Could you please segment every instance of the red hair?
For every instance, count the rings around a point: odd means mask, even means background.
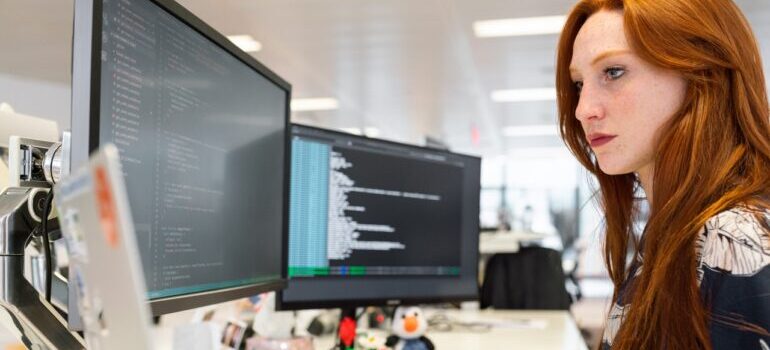
[[[764,334],[767,330],[709,313],[699,292],[695,243],[707,220],[723,211],[739,205],[762,210],[770,210],[770,114],[761,62],[755,38],[744,16],[731,0],[582,0],[573,8],[567,20],[558,45],[556,86],[558,91],[559,121],[562,138],[577,158],[598,180],[606,222],[604,249],[605,263],[615,287],[616,298],[620,286],[628,277],[627,253],[633,251],[637,259],[644,256],[644,266],[627,293],[631,305],[626,310],[624,321],[613,342],[613,349],[710,349],[709,322],[724,322]],[[685,100],[679,110],[661,130],[656,151],[650,216],[644,234],[644,244],[640,247],[632,225],[638,210],[633,194],[639,184],[634,174],[608,175],[601,171],[575,115],[579,97],[569,72],[575,37],[589,16],[603,10],[622,12],[626,36],[634,52],[646,61],[658,67],[678,72],[688,82]]]

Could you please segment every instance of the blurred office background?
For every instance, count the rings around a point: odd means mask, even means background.
[[[181,0],[177,1],[223,34],[237,37],[243,47],[293,85],[293,122],[338,129],[367,136],[423,145],[427,139],[446,145],[453,151],[483,156],[481,206],[481,222],[483,230],[530,231],[550,236],[539,243],[564,251],[565,269],[573,272],[584,299],[572,306],[580,326],[588,330],[602,328],[604,308],[612,288],[602,264],[600,246],[602,222],[592,197],[591,179],[567,151],[557,134],[554,83],[555,50],[558,36],[544,21],[543,34],[511,36],[510,22],[487,22],[483,21],[565,15],[575,1],[568,0],[248,0]],[[56,120],[62,129],[69,128],[73,0],[0,0],[0,101],[9,104],[16,112]],[[766,75],[770,75],[770,2],[763,0],[736,0],[753,27],[763,54]]]

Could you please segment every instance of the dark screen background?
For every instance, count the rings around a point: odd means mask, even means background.
[[[358,192],[348,193],[348,199],[351,205],[365,206],[366,212],[347,212],[357,222],[372,224],[383,224],[395,227],[394,233],[363,232],[359,240],[374,241],[398,241],[406,246],[404,250],[374,251],[354,250],[351,256],[343,261],[332,261],[331,265],[372,266],[460,266],[460,251],[462,195],[459,190],[462,186],[462,168],[456,165],[339,147],[335,147],[334,151],[341,153],[353,166],[342,171],[356,182],[355,187],[362,187],[441,196],[439,201],[371,194]]]
[[[126,0],[105,0],[103,6],[100,143],[113,142],[119,149],[150,299],[247,284],[280,278],[282,259],[284,159],[287,92],[223,49],[150,1]]]
[[[356,174],[355,178],[365,183],[375,186],[391,184],[408,188],[429,187],[439,191],[447,191],[447,212],[417,220],[438,223],[429,228],[431,243],[421,254],[435,256],[435,260],[452,259],[460,266],[459,275],[451,276],[424,275],[420,276],[327,276],[291,278],[286,289],[279,293],[279,308],[286,309],[378,304],[391,300],[455,300],[476,298],[478,292],[479,206],[480,180],[480,158],[375,140],[297,125],[292,126],[292,137],[303,137],[342,147],[335,147],[335,152],[341,152],[354,166],[345,172],[360,166],[362,174]],[[389,200],[382,203],[367,203],[372,199],[366,198],[367,206],[375,205],[395,210],[392,214],[395,223],[411,221],[414,217],[409,213],[408,219],[402,219],[402,208],[393,209],[393,205],[400,204]],[[402,154],[401,159],[386,160],[382,154]],[[389,265],[401,263],[383,255],[383,260]],[[357,205],[355,197],[359,194],[351,193],[351,205]],[[390,215],[379,210],[366,215]],[[366,258],[350,256],[369,263],[369,253]],[[410,161],[404,160],[404,155],[414,158]],[[420,257],[431,261],[434,257]]]

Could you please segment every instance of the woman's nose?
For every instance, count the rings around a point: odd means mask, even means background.
[[[578,104],[575,113],[577,119],[582,122],[586,122],[593,119],[599,119],[603,118],[603,110],[601,101],[598,95],[587,83],[583,87],[579,96]]]

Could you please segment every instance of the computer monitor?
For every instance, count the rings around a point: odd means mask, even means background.
[[[73,57],[73,90],[71,170],[85,163],[90,152],[106,142],[114,143],[119,150],[152,312],[157,315],[230,300],[285,287],[286,208],[290,85],[173,0],[76,0]]]
[[[290,132],[292,142],[289,228],[288,287],[278,293],[278,309],[297,309],[336,307],[347,308],[371,305],[390,305],[457,301],[477,299],[478,281],[480,158],[380,140],[295,124]]]

